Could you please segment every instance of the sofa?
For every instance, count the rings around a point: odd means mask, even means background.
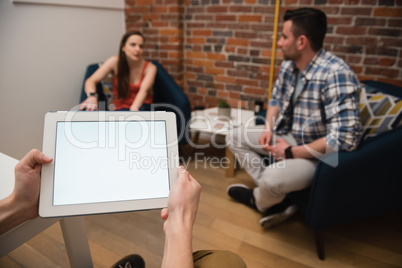
[[[151,110],[156,111],[167,111],[174,112],[176,115],[178,139],[180,145],[188,144],[190,137],[189,124],[191,117],[191,105],[188,98],[182,89],[168,73],[160,63],[156,61],[151,62],[157,67],[157,71],[153,88],[153,103],[151,106]],[[112,84],[111,77],[107,77],[97,84],[97,91],[99,103],[99,110],[109,110],[110,105],[113,97],[112,90]],[[85,80],[93,74],[99,67],[103,63],[94,63],[87,67],[81,91],[80,103],[87,98],[84,88]]]

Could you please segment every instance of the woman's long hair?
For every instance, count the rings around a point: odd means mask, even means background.
[[[130,89],[129,82],[130,69],[127,60],[126,56],[122,49],[125,44],[126,44],[127,40],[130,36],[135,35],[141,36],[144,41],[145,41],[145,39],[141,32],[134,31],[130,31],[123,35],[120,45],[119,52],[117,80],[118,84],[118,99],[123,98],[125,98],[129,96]]]

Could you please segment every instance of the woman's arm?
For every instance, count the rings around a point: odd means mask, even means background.
[[[139,91],[130,108],[131,111],[139,111],[139,110],[143,103],[149,91],[152,87],[153,86],[157,70],[155,65],[150,62],[147,67],[145,71],[144,78],[141,83]]]
[[[98,100],[97,96],[90,96],[90,93],[96,93],[96,85],[110,73],[117,73],[118,56],[112,56],[103,63],[85,82],[85,92],[88,96],[86,100],[82,102],[79,109],[81,110],[85,109],[89,111],[97,110]]]

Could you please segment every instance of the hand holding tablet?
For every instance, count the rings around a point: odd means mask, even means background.
[[[175,113],[161,112],[103,112],[51,112],[46,114],[44,132],[43,153],[55,159],[51,164],[43,167],[42,172],[39,215],[43,217],[56,217],[153,209],[166,207],[170,190],[177,178],[176,169],[178,165],[178,150]]]

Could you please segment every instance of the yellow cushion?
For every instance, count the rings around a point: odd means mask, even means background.
[[[359,107],[361,115],[361,120],[363,127],[363,134],[362,139],[364,139],[375,136],[382,132],[390,130],[402,125],[402,100],[397,97],[383,93],[372,87],[362,84],[362,89],[360,97],[360,105]]]

